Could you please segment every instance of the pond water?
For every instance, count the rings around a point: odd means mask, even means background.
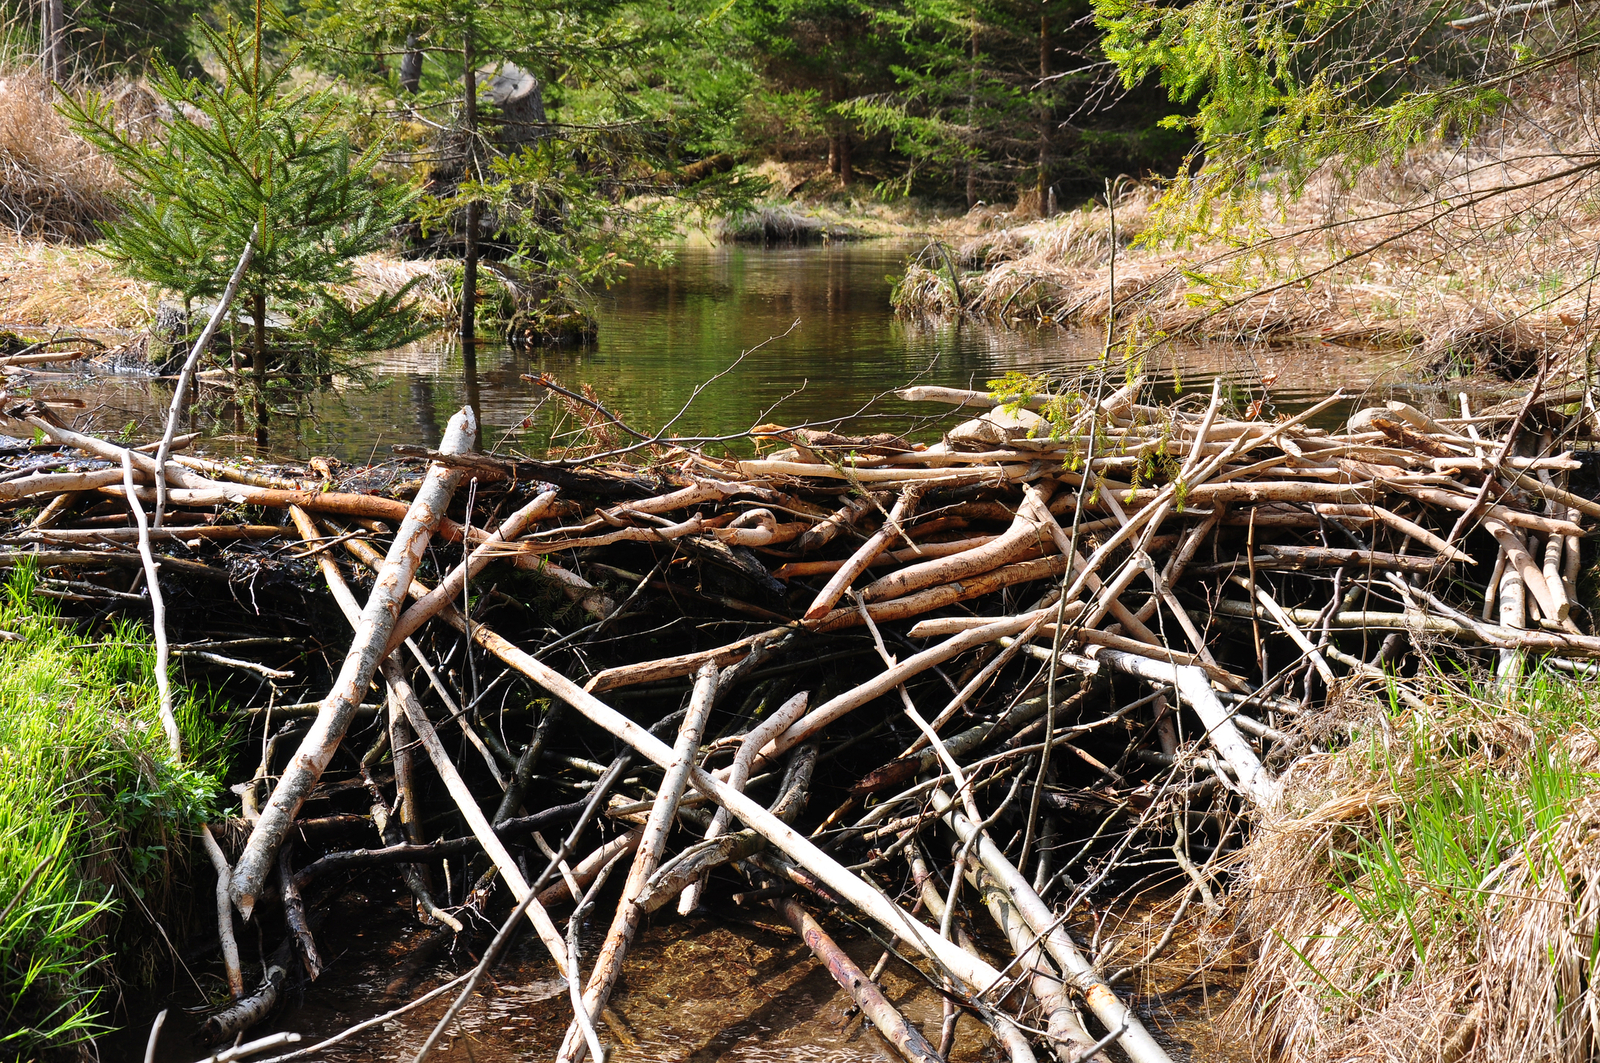
[[[551,394],[522,378],[546,373],[569,390],[590,386],[605,406],[639,431],[705,437],[739,432],[761,423],[832,425],[850,417],[848,431],[931,433],[926,417],[946,411],[901,403],[885,393],[912,383],[981,388],[1010,369],[1028,372],[1088,366],[1102,353],[1101,335],[1057,328],[1006,330],[978,324],[925,324],[896,318],[888,306],[892,283],[921,245],[883,241],[812,248],[684,247],[670,266],[637,269],[614,288],[596,294],[599,336],[592,346],[519,352],[499,345],[479,350],[475,379],[467,379],[459,346],[444,338],[387,353],[373,361],[378,386],[316,396],[305,411],[276,417],[271,448],[281,456],[304,458],[318,453],[357,463],[383,457],[391,443],[436,443],[448,416],[470,399],[481,414],[484,450],[535,454],[570,437],[571,417]],[[1150,357],[1147,369],[1165,389],[1206,387],[1219,373],[1246,398],[1265,398],[1265,416],[1321,398],[1336,388],[1390,387],[1406,373],[1392,355],[1330,346],[1288,347],[1215,343],[1168,345]],[[75,393],[89,404],[92,428],[117,431],[135,421],[144,435],[158,429],[171,385],[143,377],[96,377],[41,380],[45,394]],[[254,452],[254,445],[222,411],[218,392],[208,389],[196,413],[198,426],[212,437],[205,449]]]

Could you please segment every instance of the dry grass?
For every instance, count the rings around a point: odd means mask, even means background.
[[[34,329],[139,330],[151,323],[161,294],[148,284],[128,277],[93,248],[37,239],[26,239],[0,231],[0,327]],[[452,262],[437,260],[404,260],[388,254],[373,254],[356,260],[356,279],[338,290],[343,297],[360,300],[394,290],[417,278],[411,297],[428,321],[449,321],[456,313],[456,268]]]
[[[141,329],[153,319],[158,297],[150,285],[124,276],[111,262],[90,248],[0,232],[0,326],[42,329]]]
[[[1225,1021],[1265,1058],[1295,1063],[1361,1059],[1436,1063],[1592,1060],[1600,1051],[1600,971],[1600,716],[1581,686],[1542,678],[1491,702],[1456,689],[1435,699],[1433,713],[1375,714],[1344,751],[1305,757],[1294,767],[1282,806],[1261,819],[1246,850],[1239,918],[1258,943],[1259,955]]]
[[[1471,144],[1438,144],[1414,151],[1401,163],[1365,171],[1352,181],[1331,164],[1313,176],[1300,197],[1286,200],[1270,186],[1226,225],[1183,246],[1141,246],[1132,240],[1151,220],[1160,191],[1149,186],[1126,187],[1117,202],[1116,297],[1119,319],[1144,331],[1256,340],[1304,340],[1422,347],[1435,361],[1454,361],[1469,370],[1508,355],[1513,363],[1541,347],[1577,347],[1590,330],[1595,247],[1600,241],[1600,191],[1590,173],[1555,176],[1600,151],[1600,132],[1578,106],[1564,109],[1560,101],[1579,98],[1570,87],[1552,83],[1544,94],[1550,102],[1533,115],[1521,110]],[[905,311],[941,315],[964,312],[998,321],[1103,324],[1109,310],[1110,213],[1104,205],[986,233],[958,243],[958,259],[971,272],[962,278],[960,306],[944,262],[926,258],[909,272],[896,302]],[[1486,197],[1485,191],[1542,179],[1533,186]]]
[[[36,65],[14,65],[0,71],[0,224],[22,235],[60,240],[87,241],[100,236],[96,223],[114,218],[118,210],[117,195],[123,185],[112,164],[78,135],[54,108],[56,90]],[[150,117],[152,102],[147,92],[132,84],[113,87],[111,91],[124,120],[138,121]]]

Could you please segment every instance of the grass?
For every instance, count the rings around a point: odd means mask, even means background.
[[[147,634],[135,623],[117,623],[97,641],[88,641],[66,626],[48,600],[32,597],[33,574],[19,568],[0,592],[0,627],[20,638],[0,643],[0,1059],[49,1058],[104,1031],[107,989],[119,978],[136,978],[153,960],[150,931],[143,915],[124,915],[132,903],[159,913],[182,875],[190,828],[212,817],[216,779],[191,765],[219,763],[222,740],[200,702],[190,696],[177,707],[190,763],[173,761],[158,720],[154,656]]]
[[[1296,766],[1282,807],[1265,816],[1246,852],[1242,920],[1257,937],[1259,955],[1227,1021],[1271,1058],[1306,1062],[1345,1059],[1577,1061],[1600,1055],[1600,789],[1600,701],[1582,684],[1537,671],[1517,689],[1496,695],[1440,680],[1429,712],[1379,711],[1343,751],[1306,758]]]

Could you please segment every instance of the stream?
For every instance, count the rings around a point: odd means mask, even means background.
[[[599,338],[592,346],[523,351],[487,344],[478,351],[476,380],[468,384],[459,345],[444,336],[380,355],[369,362],[377,383],[311,397],[306,410],[274,416],[271,449],[283,457],[331,456],[347,463],[383,460],[391,443],[435,444],[450,414],[471,400],[481,416],[484,450],[536,455],[571,440],[572,421],[560,401],[522,377],[546,374],[571,391],[588,386],[609,410],[642,433],[708,437],[741,432],[761,423],[837,425],[857,434],[891,431],[936,438],[928,406],[902,403],[887,393],[913,383],[980,389],[1006,373],[1090,366],[1103,351],[1103,336],[1053,327],[1009,331],[974,323],[933,325],[897,319],[888,304],[892,283],[919,244],[879,241],[809,248],[684,247],[670,266],[638,268],[612,289],[595,293]],[[1262,416],[1295,410],[1340,388],[1398,388],[1407,368],[1391,355],[1342,347],[1171,343],[1151,355],[1145,370],[1163,393],[1208,388],[1211,376],[1222,375],[1243,401],[1263,397]],[[52,379],[50,394],[74,394],[86,402],[88,430],[119,432],[132,422],[142,435],[158,434],[171,384],[133,375]],[[257,454],[254,442],[221,409],[216,389],[206,389],[193,415],[209,453]]]
[[[330,456],[351,464],[385,460],[390,443],[435,443],[450,414],[470,399],[481,413],[484,450],[538,454],[570,440],[571,418],[560,402],[522,377],[545,373],[573,391],[586,387],[619,418],[644,432],[706,437],[738,433],[760,423],[833,425],[848,414],[845,431],[938,434],[931,412],[883,396],[910,383],[980,388],[1008,371],[1090,367],[1103,351],[1103,337],[1056,328],[1010,331],[972,324],[931,326],[895,319],[888,304],[893,279],[916,244],[883,242],[804,249],[687,246],[669,267],[636,269],[625,281],[598,295],[599,337],[593,346],[523,352],[492,345],[479,351],[475,381],[466,378],[459,346],[424,342],[376,359],[377,387],[315,397],[307,410],[274,419],[272,451],[283,457]],[[759,906],[688,919],[655,919],[628,956],[624,985],[615,999],[611,1061],[773,1062],[894,1060],[886,1044],[848,1012],[848,999],[772,913]],[[438,957],[405,987],[390,986],[407,950],[425,936],[390,876],[374,875],[343,893],[321,938],[329,969],[250,1036],[291,1029],[313,1041],[380,1014],[472,965],[476,952]],[[1335,390],[1397,389],[1406,369],[1388,354],[1339,348],[1218,344],[1169,345],[1147,367],[1161,391],[1206,390],[1219,373],[1243,400],[1263,399],[1263,417],[1295,410]],[[549,1058],[570,1016],[565,988],[531,936],[515,947],[432,1059],[484,1063]],[[202,1056],[190,1038],[215,979],[176,972],[150,995],[129,998],[114,1020],[129,1027],[102,1044],[102,1059],[138,1059],[155,1010],[174,1007],[158,1058],[185,1062]],[[84,400],[88,429],[158,435],[171,385],[142,376],[52,377],[43,390]],[[1200,978],[1164,1000],[1146,996],[1145,1020],[1162,1032],[1175,1059],[1246,1058],[1214,1037],[1209,1019],[1227,1004],[1227,988]],[[442,1000],[375,1027],[317,1059],[410,1060],[444,1007]],[[938,1031],[940,995],[891,963],[884,989],[915,1024]],[[203,398],[193,413],[206,454],[258,453],[216,401]],[[1128,934],[1158,934],[1164,917],[1154,905],[1118,902],[1118,919]],[[954,1060],[994,1060],[993,1044],[970,1017],[962,1019]],[[882,945],[835,922],[841,942],[865,968],[875,962]],[[192,965],[197,972],[215,965],[205,956]],[[1191,957],[1212,946],[1190,941]],[[748,439],[727,444],[748,454]]]

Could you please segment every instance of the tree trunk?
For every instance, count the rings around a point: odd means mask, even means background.
[[[970,61],[968,74],[969,90],[967,101],[967,124],[969,137],[975,137],[976,109],[976,74],[978,54],[977,20],[974,16],[969,45]],[[977,203],[977,178],[976,161],[974,157],[969,157],[966,167],[966,199],[969,212]],[[969,141],[969,147],[975,150],[976,145]]]
[[[252,296],[252,306],[255,334],[252,355],[253,376],[256,390],[255,401],[256,426],[255,431],[257,446],[268,446],[268,408],[266,398],[266,384],[268,365],[266,342],[266,329],[267,298],[264,291],[257,290]]]
[[[475,353],[475,317],[477,293],[478,233],[480,218],[480,203],[473,199],[466,204],[464,242],[460,332],[463,351]],[[475,66],[473,28],[469,20],[464,32],[463,43],[463,76],[464,110],[467,144],[462,177],[463,181],[472,179],[477,153],[477,82]]]
[[[847,128],[842,128],[838,134],[839,150],[839,167],[838,172],[842,186],[848,186],[853,178],[853,173],[851,155],[851,138]]]
[[[66,19],[63,0],[41,0],[41,62],[46,78],[53,81],[59,80],[65,75],[66,52]]]
[[[407,94],[414,95],[420,90],[420,79],[424,54],[418,47],[418,39],[416,33],[408,33],[405,44],[405,52],[401,61],[399,76],[400,89]]]
[[[1048,0],[1043,0],[1039,24],[1039,75],[1040,79],[1038,119],[1037,206],[1040,218],[1048,218],[1053,212],[1050,191],[1050,169],[1051,111],[1048,100],[1047,79],[1051,72],[1048,15],[1042,10],[1048,6]]]

